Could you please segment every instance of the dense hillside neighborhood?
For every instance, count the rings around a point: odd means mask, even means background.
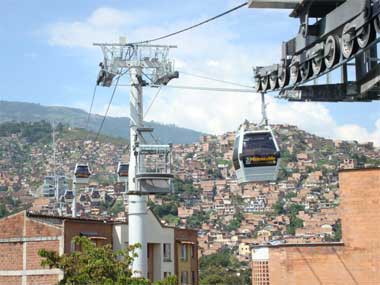
[[[199,246],[202,255],[214,254],[225,248],[232,249],[240,261],[249,261],[251,246],[259,244],[296,243],[339,241],[341,237],[340,217],[336,209],[339,203],[338,169],[345,168],[380,166],[380,150],[371,143],[362,144],[355,141],[336,141],[319,137],[289,125],[274,125],[273,129],[277,136],[281,148],[282,161],[278,183],[248,184],[242,187],[237,184],[231,160],[235,132],[229,132],[219,136],[209,135],[202,136],[196,144],[173,144],[175,181],[172,195],[150,197],[150,206],[165,224],[197,229]],[[44,177],[52,173],[54,169],[51,125],[43,121],[31,123],[10,122],[0,125],[0,215],[4,216],[27,207],[33,212],[47,214],[57,214],[57,204],[53,198],[44,197],[43,187]],[[78,192],[77,207],[81,216],[104,219],[125,220],[128,203],[124,185],[116,182],[115,172],[118,161],[125,161],[129,158],[127,140],[101,136],[98,141],[93,141],[96,134],[59,124],[56,128],[56,172],[67,177],[66,189],[71,189],[71,178],[74,166],[77,161],[89,162],[94,174],[88,187]],[[71,203],[64,203],[63,215],[71,215]]]

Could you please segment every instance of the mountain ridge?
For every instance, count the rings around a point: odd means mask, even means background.
[[[12,101],[6,101],[2,100],[0,103],[0,123],[11,121],[22,122],[34,122],[43,120],[66,124],[76,128],[86,128],[87,123],[88,113],[84,110],[77,108],[61,106],[47,106],[35,103]],[[186,128],[179,127],[173,124],[165,124],[152,121],[148,122],[144,122],[144,126],[155,128],[154,134],[161,143],[170,143],[187,144],[196,142],[204,133]],[[129,139],[129,125],[130,119],[127,117],[114,117],[108,116],[104,123],[102,134]],[[92,114],[88,126],[88,130],[97,132],[104,116]]]

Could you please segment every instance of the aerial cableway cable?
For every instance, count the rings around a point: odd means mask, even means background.
[[[199,78],[213,81],[228,84],[242,87],[249,88],[253,88],[253,87],[248,85],[224,80],[202,75],[199,75],[192,73],[181,70],[179,71],[182,75],[182,73],[186,75]]]
[[[152,99],[152,100],[149,105],[145,112],[144,116],[144,120],[147,115],[150,109],[154,103],[156,99],[160,93],[162,87],[161,84],[158,88],[157,92],[156,93]]]
[[[95,84],[95,86],[93,90],[92,98],[89,111],[86,124],[86,128],[84,128],[88,131],[87,132],[91,131],[89,129],[89,123],[91,116],[93,105],[96,94],[97,88],[97,84]]]
[[[114,88],[112,94],[110,98],[110,100],[105,113],[103,117],[102,121],[95,137],[94,141],[98,141],[97,140],[101,132],[104,125],[104,123],[106,119],[111,105],[118,86],[118,83],[120,79],[121,75],[119,75],[116,80],[116,85],[115,83]]]
[[[188,27],[175,32],[169,33],[169,34],[158,37],[148,40],[136,42],[132,43],[132,45],[137,44],[144,44],[152,42],[157,41],[171,37],[187,31],[195,28],[200,26],[217,19],[226,15],[243,7],[247,5],[248,3],[249,2],[245,2],[241,4],[215,16],[205,20],[201,22]]]
[[[127,70],[120,72],[116,79],[116,84],[115,82],[114,88],[111,95],[110,100],[105,113],[102,120],[101,124],[95,137],[94,141],[98,141],[97,140],[101,132],[104,125],[104,123],[108,115],[109,110],[113,100],[114,96],[116,92],[116,90],[119,85],[119,81],[121,77],[129,71],[129,67]]]

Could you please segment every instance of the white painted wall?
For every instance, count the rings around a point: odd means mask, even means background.
[[[268,261],[269,259],[269,248],[267,247],[264,247],[260,248],[256,248],[252,249],[252,261]]]
[[[154,247],[154,273],[153,271],[154,281],[163,279],[164,272],[171,272],[172,275],[174,275],[174,229],[162,227],[158,220],[150,210],[148,210],[145,227],[146,239],[147,243],[151,243],[155,244]],[[128,224],[116,224],[113,228],[113,248],[116,250],[125,248],[128,244]],[[171,262],[164,262],[163,257],[163,243],[171,243]]]

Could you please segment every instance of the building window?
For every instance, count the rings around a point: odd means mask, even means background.
[[[192,245],[190,247],[190,252],[191,258],[194,258],[195,256],[195,247],[196,246]]]
[[[164,279],[170,276],[171,276],[171,272],[164,272],[164,277],[163,275]]]
[[[192,271],[192,285],[195,285],[196,284],[196,280],[195,282],[196,278],[195,275],[195,271]]]
[[[181,244],[181,260],[186,261],[187,259],[187,248],[186,244]]]
[[[165,262],[170,262],[171,260],[171,244],[169,243],[164,243],[163,246],[163,257]]]
[[[181,285],[188,285],[188,272],[186,271],[182,271],[181,274]]]

